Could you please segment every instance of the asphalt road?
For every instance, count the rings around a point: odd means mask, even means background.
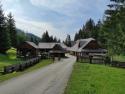
[[[70,58],[64,59],[63,59],[60,61],[43,68],[40,69],[29,73],[27,73],[23,75],[7,81],[0,84],[0,94],[63,94],[69,78],[72,71],[73,65],[75,61],[75,57],[71,56],[68,57]]]

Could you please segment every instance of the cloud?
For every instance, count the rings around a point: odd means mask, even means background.
[[[93,12],[91,11],[97,10],[94,12],[99,11],[97,12],[102,12],[102,9],[103,11],[105,7],[103,6],[107,6],[105,4],[107,3],[105,2],[109,0],[30,0],[31,4],[38,7],[44,6],[45,7],[60,13],[62,13],[68,16],[75,17],[80,17],[81,15],[85,16],[83,15],[87,15],[88,12]]]
[[[14,19],[16,20],[16,24],[17,28],[18,28],[22,29],[22,27],[24,31],[25,30],[27,32],[31,33],[32,30],[32,33],[40,37],[42,36],[43,32],[46,32],[44,31],[48,30],[49,34],[55,36],[57,36],[58,39],[59,37],[62,41],[64,38],[65,35],[66,37],[66,32],[63,32],[54,27],[53,25],[49,23],[43,22],[34,21],[30,20],[17,18],[18,19]]]
[[[52,0],[54,1],[50,0],[30,0],[32,5],[39,7],[45,7],[51,10],[55,11],[59,13],[61,13],[68,16],[73,16],[81,14],[81,10],[78,10],[84,6],[81,4],[81,0],[77,1],[78,0]]]
[[[62,1],[58,0],[52,0],[54,1],[50,0],[30,0],[33,5],[40,6],[50,7],[51,9],[60,8],[61,8],[72,3],[73,0],[60,0]]]
[[[5,6],[3,7],[10,8],[11,6],[15,6],[20,0],[1,0],[1,3]]]
[[[23,29],[36,35],[41,36],[43,32],[44,32],[47,30],[49,31],[50,35],[55,35],[63,40],[64,40],[67,34],[69,34],[73,37],[75,33],[76,32],[82,27],[83,23],[85,23],[89,18],[93,18],[96,22],[100,19],[102,18],[104,11],[109,0],[2,0],[3,5],[5,12],[5,14],[9,14],[7,13],[12,12],[16,21],[16,24],[18,28]]]
[[[19,16],[24,14],[24,10],[23,12],[22,7],[19,3],[20,0],[2,0],[2,2],[0,3],[2,3],[5,15],[6,15],[11,12],[12,12],[13,15],[18,17]]]

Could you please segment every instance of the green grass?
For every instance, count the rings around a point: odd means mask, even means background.
[[[0,54],[0,64],[6,64],[4,65],[9,64],[14,64],[19,63],[20,59],[17,59],[16,56],[16,49],[13,48],[9,49],[6,53],[6,55]]]
[[[0,82],[2,82],[9,79],[23,74],[29,72],[40,68],[50,64],[52,63],[52,60],[48,59],[50,60],[44,60],[39,63],[36,65],[30,68],[29,68],[26,70],[22,72],[15,72],[10,74],[2,75],[1,71],[2,71],[4,66],[6,66],[14,64],[20,63],[20,59],[17,59],[16,56],[16,49],[13,48],[9,49],[6,53],[8,54],[6,55],[0,54]]]
[[[118,61],[125,62],[125,56],[121,55],[117,56],[116,54],[114,57],[113,55],[113,60],[116,61]]]
[[[14,58],[14,56],[11,57],[7,55],[4,55],[0,54],[0,63],[7,64],[14,64],[19,63],[20,59]]]
[[[114,68],[102,65],[97,65],[81,63],[77,63],[74,65],[74,69],[68,84],[66,90],[65,89],[65,94],[125,94],[125,69],[122,69]]]
[[[0,82],[2,82],[9,79],[16,77],[25,73],[30,72],[34,70],[36,70],[43,67],[48,65],[52,63],[52,60],[48,59],[50,60],[44,60],[39,63],[36,65],[30,68],[29,68],[26,70],[22,72],[16,72],[9,74],[4,75],[0,74]]]
[[[0,53],[0,71],[2,71],[3,67],[6,66],[14,64],[17,64],[21,62],[20,60],[15,58],[16,59],[12,59],[6,55],[1,55]]]
[[[10,49],[6,52],[7,54],[6,55],[0,54],[0,72],[4,66],[6,66],[19,63],[21,62],[19,58],[18,60],[16,57],[16,49],[12,48]]]

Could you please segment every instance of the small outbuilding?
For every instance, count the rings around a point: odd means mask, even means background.
[[[61,57],[65,57],[66,49],[65,47],[67,47],[63,45],[65,44],[57,43],[39,43],[39,45],[38,46],[41,54],[47,54],[48,56]]]
[[[35,43],[27,41],[24,42],[20,45],[17,47],[17,56],[19,57],[30,58],[38,56],[39,51],[38,47]]]

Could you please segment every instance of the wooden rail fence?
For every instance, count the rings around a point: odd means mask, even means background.
[[[125,62],[115,61],[111,61],[110,57],[100,58],[102,57],[92,57],[91,59],[91,56],[86,56],[80,57],[78,55],[76,61],[79,62],[84,62],[92,64],[103,64],[108,65],[112,67],[125,68]]]
[[[35,57],[37,58],[34,58],[27,60],[22,63],[8,66],[5,66],[3,70],[3,74],[6,74],[14,72],[23,71],[28,68],[35,65],[35,64],[39,63],[41,58],[39,57]]]

